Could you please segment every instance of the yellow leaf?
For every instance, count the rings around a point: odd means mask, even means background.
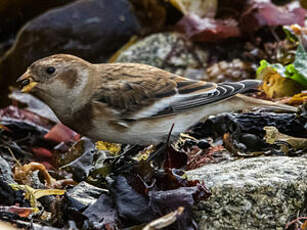
[[[65,190],[55,189],[35,189],[27,185],[10,184],[11,188],[15,190],[21,190],[25,191],[25,198],[30,201],[30,204],[31,206],[34,210],[34,212],[38,212],[39,210],[37,206],[37,199],[38,199],[44,196],[53,195],[62,195],[66,192]]]
[[[33,193],[35,198],[38,199],[44,196],[53,195],[64,195],[66,191],[65,190],[57,189],[38,189],[33,192],[35,193]]]
[[[267,68],[263,69],[260,73],[258,77],[259,78],[263,79],[262,89],[263,89],[266,95],[270,98],[279,98],[283,97],[292,96],[298,93],[302,90],[301,86],[298,83],[291,79],[280,76],[280,74],[272,68]]]
[[[143,161],[147,160],[151,153],[155,151],[156,150],[154,145],[151,145],[147,147],[143,150],[138,153],[135,157],[136,160],[138,161],[145,160]]]
[[[290,104],[302,104],[306,102],[307,102],[307,91],[297,94],[290,98],[289,103]]]
[[[97,143],[96,141],[96,148],[99,150],[105,151],[109,151],[110,153],[115,155],[118,154],[121,149],[121,145],[119,144],[111,143],[102,141],[98,141]]]
[[[189,14],[195,14],[202,18],[205,17],[214,17],[217,9],[218,4],[218,0],[166,0],[164,1],[169,1],[172,5],[184,14],[186,15]]]

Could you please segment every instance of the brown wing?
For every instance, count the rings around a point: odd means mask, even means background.
[[[94,96],[94,100],[106,104],[124,115],[130,114],[134,114],[152,105],[157,102],[167,98],[173,97],[176,95],[190,95],[198,93],[203,93],[216,87],[216,84],[190,80],[162,70],[148,65],[123,63],[118,63],[114,64],[104,64],[104,70],[97,84],[99,85],[97,92]]]
[[[236,83],[226,83],[218,84],[192,80],[181,77],[151,66],[139,64],[117,63],[115,64],[104,64],[103,72],[98,84],[99,88],[93,99],[98,102],[106,104],[110,107],[119,112],[122,119],[138,119],[179,113],[188,109],[219,101],[250,89],[259,86],[259,81],[244,81]]]

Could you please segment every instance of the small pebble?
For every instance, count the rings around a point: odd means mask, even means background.
[[[200,140],[197,144],[197,146],[201,149],[206,149],[210,147],[211,146],[209,142],[206,140]]]
[[[247,133],[245,134],[244,134],[240,137],[240,141],[244,144],[249,147],[253,147],[254,146],[258,143],[258,137],[256,135]]]

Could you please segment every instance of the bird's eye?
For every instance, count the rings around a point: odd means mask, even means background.
[[[55,72],[55,68],[53,67],[49,67],[46,69],[46,73],[49,74],[53,74]]]

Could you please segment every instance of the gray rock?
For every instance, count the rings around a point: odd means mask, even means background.
[[[163,69],[176,74],[194,79],[199,79],[203,77],[205,73],[205,69],[208,56],[208,53],[184,38],[184,36],[177,33],[158,33],[147,37],[137,42],[129,47],[121,53],[119,55],[115,60],[115,62],[133,62],[147,64]]]
[[[199,227],[204,230],[217,229],[284,229],[285,225],[304,209],[304,195],[307,191],[307,154],[302,157],[261,157],[245,159],[241,159],[230,162],[225,162],[207,165],[201,168],[187,172],[190,178],[203,180],[212,192],[212,196],[206,201],[200,203],[197,207],[195,213],[199,221]]]
[[[140,26],[138,21],[128,0],[119,0],[115,1],[101,0],[81,0],[49,11],[27,23],[18,33],[15,44],[8,51],[0,61],[0,97],[6,96],[8,90],[8,86],[14,84],[17,77],[21,75],[31,63],[40,58],[58,53],[69,53],[80,57],[91,62],[103,62],[129,40],[131,36],[137,34],[140,30]]]
[[[9,164],[5,159],[0,156],[0,178],[1,176],[3,180],[7,183],[16,183],[13,178],[13,174],[11,168]]]

